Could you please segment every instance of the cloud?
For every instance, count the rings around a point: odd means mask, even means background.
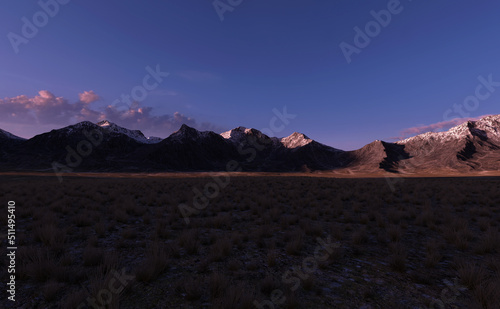
[[[166,114],[157,116],[152,114],[153,108],[141,106],[137,103],[135,103],[127,110],[120,110],[116,107],[111,105],[107,106],[104,112],[100,115],[99,120],[103,120],[106,119],[112,122],[114,122],[122,126],[133,129],[148,130],[152,132],[165,134],[167,132],[172,132],[180,128],[182,124],[201,129],[193,118],[188,117],[176,111],[173,115]]]
[[[98,95],[92,91],[86,91],[79,94],[79,101],[72,103],[62,97],[57,97],[49,91],[43,90],[33,97],[22,95],[11,98],[0,99],[0,122],[19,125],[32,126],[65,126],[85,120],[95,122],[106,119],[119,125],[131,129],[137,129],[149,134],[164,137],[179,129],[182,123],[201,130],[216,130],[221,132],[226,129],[209,123],[198,124],[194,119],[177,112],[173,114],[154,115],[152,107],[142,106],[138,103],[134,103],[129,107],[109,105],[102,110],[93,109],[90,104],[99,99]]]
[[[394,137],[390,139],[402,139],[407,137],[424,133],[429,132],[437,132],[442,131],[461,124],[470,120],[474,121],[484,117],[487,115],[482,115],[484,116],[475,117],[455,118],[451,120],[434,123],[433,124],[417,126],[408,128],[401,131],[401,137]]]
[[[88,104],[96,101],[100,98],[99,97],[95,92],[91,90],[92,91],[84,91],[84,92],[79,94],[79,98],[81,102]]]
[[[62,97],[57,97],[48,91],[42,90],[35,96],[31,98],[25,95],[21,95],[16,97],[10,98],[0,99],[0,121],[13,123],[40,124],[51,124],[55,125],[68,122],[73,117],[78,114],[80,110],[86,109],[86,103],[80,101],[72,104]]]

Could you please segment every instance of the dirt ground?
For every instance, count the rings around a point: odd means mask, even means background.
[[[500,179],[499,175],[438,173],[413,175],[341,173],[286,174],[244,173],[106,174],[88,173],[65,175],[60,182],[52,173],[3,173],[0,177],[2,258],[0,263],[2,282],[8,282],[7,234],[8,228],[8,201],[15,201],[16,289],[16,306],[6,300],[8,294],[3,290],[2,303],[9,308],[365,308],[500,308]]]

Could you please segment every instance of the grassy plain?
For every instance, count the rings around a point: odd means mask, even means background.
[[[2,250],[6,249],[7,201],[15,201],[17,249],[16,261],[17,299],[29,308],[83,308],[102,305],[106,308],[500,308],[500,177],[391,177],[356,178],[351,175],[313,174],[230,174],[170,174],[141,175],[121,174],[85,174],[65,176],[61,184],[54,175],[12,173],[0,176]],[[0,268],[7,269],[8,260],[2,257]],[[2,282],[8,282],[5,270],[1,275]]]

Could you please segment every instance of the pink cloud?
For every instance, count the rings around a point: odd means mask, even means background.
[[[81,102],[88,104],[89,104],[98,100],[99,98],[99,96],[92,90],[90,91],[84,91],[84,92],[79,94],[79,98]]]
[[[137,103],[134,103],[129,109],[124,111],[118,109],[114,106],[111,105],[106,107],[105,111],[100,116],[100,120],[105,119],[131,129],[147,130],[156,134],[168,132],[172,132],[178,129],[183,124],[184,124],[201,129],[206,129],[202,126],[198,125],[194,119],[186,116],[176,111],[173,115],[166,114],[162,115],[152,115],[153,109],[152,107],[141,106]]]
[[[172,114],[154,115],[152,107],[142,106],[135,102],[127,110],[121,106],[108,105],[104,110],[94,109],[89,105],[100,97],[92,91],[87,91],[80,93],[78,102],[71,103],[63,97],[57,97],[47,90],[43,90],[33,97],[29,97],[25,95],[9,98],[0,99],[0,122],[12,125],[17,125],[40,127],[57,127],[69,125],[85,120],[95,122],[106,119],[126,128],[141,130],[148,134],[165,137],[179,128],[183,123],[201,130],[208,130],[223,131],[224,129],[210,123],[197,123],[194,119],[177,112]]]
[[[59,124],[64,119],[68,119],[80,109],[83,107],[83,103],[70,104],[67,100],[61,97],[57,97],[48,91],[42,90],[35,96],[31,98],[25,95],[21,95],[16,97],[10,98],[0,99],[0,121],[20,123],[43,124]]]
[[[427,125],[423,125],[409,128],[405,129],[401,132],[402,137],[399,137],[399,139],[428,132],[435,132],[440,131],[451,128],[451,127],[459,125],[470,120],[475,121],[488,115],[482,115],[484,116],[475,117],[455,118],[451,120],[439,122]]]

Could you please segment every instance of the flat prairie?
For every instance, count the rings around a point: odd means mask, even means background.
[[[27,308],[319,308],[500,308],[500,176],[493,174],[471,174],[467,177],[449,172],[414,175],[388,174],[364,174],[343,171],[334,173],[290,174],[253,173],[101,174],[86,173],[65,175],[61,182],[51,173],[5,173],[0,176],[2,254],[5,258],[7,243],[7,201],[15,201],[16,229],[16,300]],[[7,269],[9,260],[2,258],[0,268]],[[8,282],[8,273],[2,270],[1,281]]]

